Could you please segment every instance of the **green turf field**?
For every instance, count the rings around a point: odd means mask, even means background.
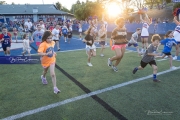
[[[83,90],[57,69],[55,69],[57,80],[57,85],[62,92],[59,94],[54,94],[49,72],[47,75],[48,85],[42,85],[40,77],[42,70],[41,65],[37,64],[35,65],[1,65],[0,68],[0,119],[4,118],[51,104],[55,103],[86,94]],[[98,94],[96,95],[99,97],[128,120],[180,120],[180,109],[179,105],[180,101],[179,88],[180,84],[179,79],[179,75],[180,69],[157,76],[161,81],[160,83],[154,83],[151,78],[115,89]],[[107,66],[107,59],[113,56],[114,52],[109,49],[111,48],[106,48],[104,52],[105,57],[100,57],[100,49],[97,49],[97,56],[92,59],[93,67],[87,67],[87,57],[84,50],[71,52],[59,52],[57,58],[57,65],[78,81],[92,92],[136,79],[152,75],[152,69],[149,65],[142,71],[138,71],[134,76],[132,73],[133,68],[139,65],[141,58],[137,56],[137,53],[133,52],[126,53],[118,67],[119,71],[117,73]],[[117,120],[117,118],[91,97],[86,97],[86,98],[78,100],[50,109],[20,118],[18,119],[27,120]],[[157,62],[159,72],[169,69],[169,60],[164,60],[166,61]],[[174,66],[180,66],[180,62],[176,61],[173,61]]]

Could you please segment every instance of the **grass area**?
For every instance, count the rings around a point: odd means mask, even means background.
[[[40,77],[42,70],[41,65],[37,64],[35,65],[1,65],[0,72],[1,77],[0,80],[1,84],[0,85],[0,119],[26,111],[34,109],[81,95],[85,93],[77,86],[57,69],[56,68],[57,85],[62,92],[58,95],[54,94],[51,79],[48,72],[47,79],[49,84],[44,86],[41,82]],[[152,120],[156,119],[161,120],[178,120],[180,115],[178,105],[180,101],[179,91],[179,70],[158,76],[158,78],[163,82],[159,83],[153,83],[151,79],[136,83],[97,95],[129,120]],[[137,57],[137,53],[132,52],[130,53],[126,53],[119,66],[118,65],[119,72],[117,73],[107,66],[107,59],[113,56],[114,52],[109,49],[111,48],[106,48],[104,52],[105,57],[100,57],[100,49],[97,49],[97,56],[91,60],[94,67],[87,67],[87,56],[84,50],[71,52],[58,52],[57,60],[57,64],[81,83],[86,87],[92,91],[94,91],[139,78],[152,74],[152,69],[149,65],[142,71],[138,71],[134,76],[132,73],[132,69],[140,64],[141,57]],[[116,120],[116,118],[99,104],[91,98],[87,98],[67,104],[32,115],[22,118],[24,120],[36,119],[41,120],[57,119],[66,120],[93,120],[91,119],[97,120],[101,119],[106,120]],[[157,62],[159,68],[158,71],[163,71],[169,69],[169,61],[166,60],[161,62]],[[154,110],[166,112],[174,112],[170,115],[147,115],[148,110],[152,111]],[[173,61],[174,66],[179,66],[179,62]]]

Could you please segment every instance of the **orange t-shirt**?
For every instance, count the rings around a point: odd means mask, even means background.
[[[54,48],[55,42],[53,41],[51,41],[51,43],[44,42],[40,44],[38,51],[40,53],[47,53],[51,51],[52,51],[52,54],[47,55],[42,57],[41,62],[42,66],[44,67],[48,67],[52,64],[56,62],[56,59],[54,53]]]

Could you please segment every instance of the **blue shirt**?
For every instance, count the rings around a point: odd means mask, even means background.
[[[65,28],[63,28],[62,31],[63,34],[67,34],[68,32],[69,31]]]
[[[171,52],[172,47],[174,44],[178,44],[177,43],[175,39],[168,38],[163,40],[162,39],[161,44],[165,45],[164,46],[164,48],[162,52],[165,53],[167,53]]]
[[[6,34],[1,34],[2,36],[3,39],[4,37],[4,41],[2,41],[2,46],[6,46],[11,44],[10,39],[11,41],[11,37],[9,33],[8,34],[4,35]]]

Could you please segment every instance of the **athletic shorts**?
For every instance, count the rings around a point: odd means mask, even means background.
[[[133,45],[135,47],[139,46],[138,45],[137,43],[128,43],[128,47],[129,47]]]
[[[167,55],[171,55],[171,53],[170,52],[166,53],[163,52],[163,54]]]
[[[6,51],[7,49],[7,47],[11,47],[11,45],[2,45],[3,51]]]
[[[155,60],[151,61],[148,63],[146,63],[141,60],[140,64],[142,68],[145,68],[147,65],[148,64],[152,66],[153,65],[157,66],[157,65]]]
[[[55,42],[60,40],[53,40]]]
[[[118,48],[122,49],[120,48],[126,48],[127,44],[122,44],[120,45],[114,45],[110,48],[113,50],[117,49]]]
[[[43,64],[42,67],[45,68],[50,67],[50,65],[56,64],[54,63],[50,63],[52,64],[47,64],[44,66]]]
[[[150,36],[141,36],[141,38],[148,38]]]
[[[63,34],[64,37],[67,37],[67,34]]]
[[[68,38],[72,38],[72,35],[68,35]]]
[[[98,43],[101,45],[105,45],[105,41],[102,41]]]
[[[96,46],[93,44],[92,46],[86,45],[86,51],[90,52],[88,51],[92,50],[96,51]]]

